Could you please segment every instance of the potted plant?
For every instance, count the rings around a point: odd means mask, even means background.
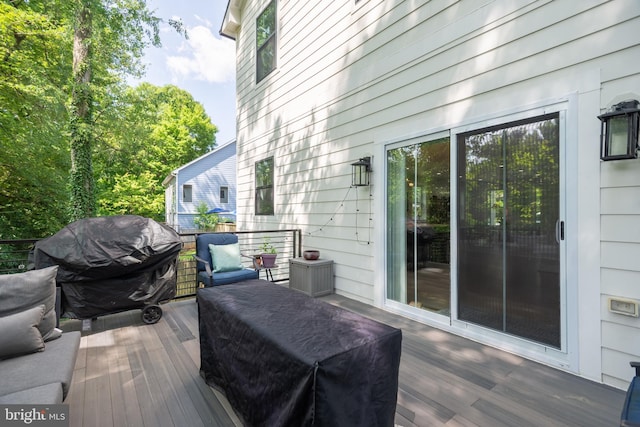
[[[262,263],[263,268],[271,268],[275,266],[275,261],[277,256],[277,252],[275,248],[271,243],[269,238],[264,238],[263,243],[260,247],[261,251],[261,255]]]

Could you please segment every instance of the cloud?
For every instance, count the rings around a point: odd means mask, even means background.
[[[208,19],[197,14],[194,15],[194,16],[197,21],[202,22],[205,26],[209,28],[212,27],[212,23]]]
[[[181,48],[181,55],[167,56],[167,66],[175,78],[191,78],[212,83],[224,83],[234,81],[235,77],[235,43],[231,40],[215,37],[208,27],[202,26],[196,26],[187,30],[189,38]]]

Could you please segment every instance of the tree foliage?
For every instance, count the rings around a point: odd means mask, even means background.
[[[140,60],[144,52],[144,48],[150,44],[159,46],[159,20],[147,8],[145,0],[74,0],[73,88],[71,99],[70,121],[71,139],[71,220],[94,216],[96,209],[92,156],[95,142],[95,130],[94,113],[111,107],[113,87],[119,85],[122,77],[131,74],[135,75],[141,73]]]
[[[529,123],[473,132],[465,135],[463,143],[459,145],[459,191],[465,199],[465,209],[460,212],[460,218],[469,226],[489,226],[504,225],[522,230],[529,229],[554,230],[559,213],[559,201],[558,197],[559,177],[558,153],[559,147],[559,126],[557,118],[543,118]]]
[[[51,2],[40,2],[32,0],[27,8],[23,1],[0,2],[0,183],[0,238],[8,238],[42,236],[66,223],[66,190],[69,155],[67,136],[65,132],[68,117],[66,107],[68,80],[71,68],[71,47],[68,28],[57,9],[47,7]]]
[[[92,167],[93,117],[93,92],[91,88],[92,70],[92,54],[96,46],[92,46],[92,9],[96,6],[91,4],[91,0],[79,0],[74,19],[73,65],[72,71],[73,75],[72,82],[70,116],[71,169],[70,174],[70,216],[72,220],[95,216],[95,201],[93,171]]]
[[[162,183],[171,171],[211,150],[215,143],[216,128],[202,106],[187,92],[172,85],[160,87],[144,83],[134,88],[128,88],[122,96],[120,104],[109,112],[114,115],[104,123],[110,126],[101,129],[101,144],[98,148],[95,167],[98,178],[98,211],[100,215],[115,214],[138,214],[164,221],[164,188]]]
[[[197,207],[197,214],[194,219],[194,223],[198,230],[205,231],[215,231],[215,227],[220,221],[219,215],[215,213],[208,213],[209,208],[205,202],[201,202]]]
[[[126,76],[141,77],[144,72],[141,60],[145,47],[160,44],[158,28],[161,21],[149,11],[144,0],[0,0],[0,183],[0,239],[43,237],[58,230],[72,219],[92,214],[91,181],[97,178],[98,214],[133,213],[157,217],[163,210],[161,181],[170,170],[199,156],[214,144],[215,128],[201,106],[188,95],[174,88],[162,95],[172,101],[164,102],[154,89],[126,89]],[[74,32],[80,29],[78,18],[84,9],[91,30],[85,33],[89,55],[73,69]],[[78,198],[87,197],[87,204],[76,210],[70,209],[70,195],[75,191]],[[71,171],[85,168],[81,179],[70,181]],[[182,23],[169,20],[169,24],[186,36]],[[82,152],[71,162],[71,149]],[[84,109],[91,114],[77,114]]]

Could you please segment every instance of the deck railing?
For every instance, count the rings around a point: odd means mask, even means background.
[[[266,241],[276,248],[278,254],[277,263],[278,267],[271,270],[274,281],[280,282],[289,280],[289,270],[288,259],[301,256],[301,229],[288,229],[286,230],[235,231],[232,233],[237,235],[242,253],[249,256],[259,254],[261,245]],[[176,299],[195,295],[197,287],[195,261],[192,257],[195,253],[195,240],[198,234],[204,234],[201,232],[179,234],[184,245],[178,259],[177,286]],[[0,240],[0,274],[6,274],[22,272],[32,268],[29,264],[29,255],[38,239],[22,239],[20,240]],[[245,258],[244,262],[247,267],[252,267],[251,258]],[[261,272],[261,277],[265,277],[266,272]]]
[[[301,257],[301,229],[288,229],[283,230],[237,231],[233,232],[238,238],[241,254],[248,256],[260,254],[260,246],[267,240],[276,250],[278,255],[276,260],[277,268],[270,269],[275,283],[289,280],[289,258]],[[195,252],[195,240],[199,233],[184,233],[180,234],[183,244],[183,249],[180,255],[178,271],[177,298],[195,295],[197,287],[196,280],[196,265],[193,256]],[[252,262],[250,258],[243,258],[243,262],[246,267],[252,267]],[[266,272],[260,271],[260,278],[266,278]]]
[[[19,240],[0,240],[0,274],[5,274],[23,272],[30,268],[28,264],[29,254],[34,245],[39,239],[21,239]]]

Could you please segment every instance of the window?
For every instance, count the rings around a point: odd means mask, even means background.
[[[192,202],[192,186],[190,185],[183,185],[183,202]]]
[[[274,202],[273,179],[273,165],[274,167],[273,157],[257,162],[255,166],[256,185],[255,202],[255,215],[274,215]]]
[[[221,186],[220,189],[220,203],[227,203],[229,202],[228,197],[228,187],[226,186]]]
[[[272,0],[271,2],[259,16],[256,23],[256,46],[257,50],[256,67],[256,81],[259,82],[269,74],[276,68],[276,54],[277,50],[276,41],[277,37],[276,22],[276,0]]]

